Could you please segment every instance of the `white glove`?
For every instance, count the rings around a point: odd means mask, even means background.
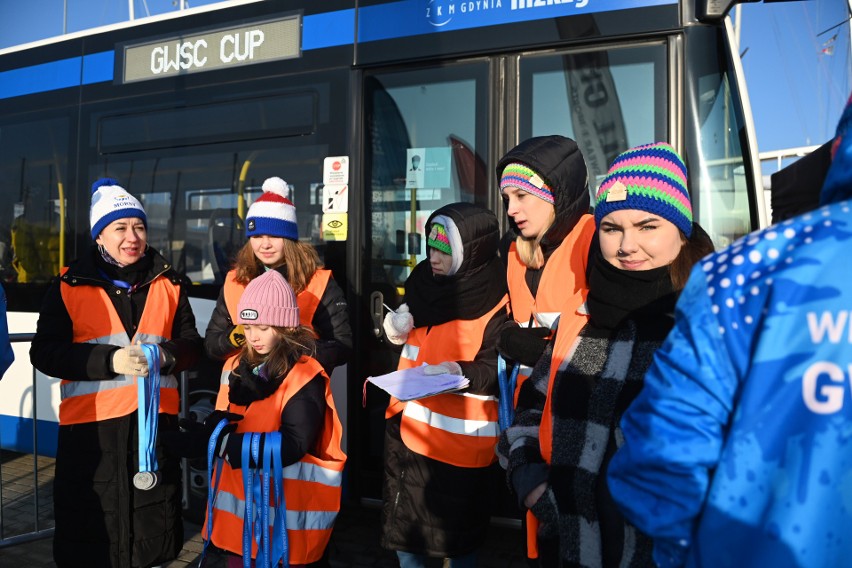
[[[436,365],[427,365],[423,367],[423,371],[424,375],[431,375],[448,374],[452,375],[463,376],[462,368],[456,361],[446,361]]]
[[[413,317],[410,313],[407,304],[403,303],[399,307],[396,312],[390,310],[386,315],[383,322],[383,327],[388,340],[395,345],[400,345],[405,343],[411,330],[414,326]]]
[[[148,376],[148,363],[141,345],[130,345],[119,349],[113,352],[110,364],[112,371],[121,375],[141,376],[145,377]]]

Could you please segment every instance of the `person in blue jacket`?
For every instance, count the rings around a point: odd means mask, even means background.
[[[0,285],[0,380],[14,361],[14,355],[10,341],[7,319],[7,302],[5,292]]]
[[[835,137],[833,159],[822,190],[820,208],[749,235],[701,261],[695,268],[678,302],[675,325],[645,377],[645,386],[623,418],[624,445],[611,460],[608,472],[609,490],[628,520],[654,540],[654,558],[659,566],[725,566],[822,567],[849,566],[852,561],[852,273],[849,257],[852,242],[852,190],[852,105],[847,104]]]

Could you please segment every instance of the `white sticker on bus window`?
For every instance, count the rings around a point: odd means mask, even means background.
[[[336,184],[345,185],[349,183],[349,163],[348,156],[337,156],[335,157],[325,157],[323,167],[323,183],[327,185],[332,184]]]

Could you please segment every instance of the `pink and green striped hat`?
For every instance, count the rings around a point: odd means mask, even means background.
[[[693,215],[690,198],[687,188],[687,172],[685,164],[675,149],[667,143],[659,142],[632,148],[617,156],[610,167],[596,194],[594,216],[598,228],[603,217],[616,210],[635,209],[647,211],[670,221],[688,237],[692,234]]]
[[[525,164],[514,162],[507,165],[503,170],[499,185],[501,192],[507,187],[516,187],[549,203],[554,205],[554,197],[553,190],[537,172]]]
[[[448,235],[444,226],[438,223],[433,223],[430,234],[427,239],[427,245],[448,255],[452,255],[452,249]]]

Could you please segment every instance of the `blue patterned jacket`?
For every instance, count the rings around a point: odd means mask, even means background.
[[[695,268],[678,302],[675,327],[658,353],[645,379],[644,389],[622,419],[625,445],[613,458],[608,473],[610,491],[630,521],[655,540],[655,559],[660,566],[849,566],[852,562],[852,202],[842,201],[747,236],[727,248],[705,258]]]

